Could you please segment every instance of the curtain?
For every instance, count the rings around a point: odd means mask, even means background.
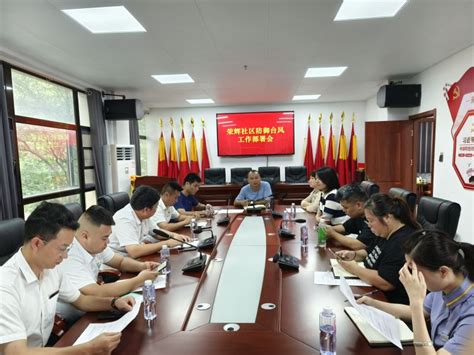
[[[131,144],[135,146],[136,171],[136,175],[141,175],[141,166],[140,143],[139,130],[138,121],[134,119],[129,120],[130,143]]]
[[[96,191],[97,197],[102,196],[106,191],[105,165],[103,153],[103,146],[107,144],[106,128],[105,126],[103,105],[102,96],[99,91],[92,89],[88,89],[88,106],[90,119],[92,154],[94,162]]]
[[[13,122],[8,116],[5,83],[3,70],[4,66],[0,61],[0,117],[1,121],[0,128],[0,220],[11,219],[19,216],[18,205],[18,193],[15,181],[14,168],[14,163],[12,137]]]

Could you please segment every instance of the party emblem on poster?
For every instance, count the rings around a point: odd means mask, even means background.
[[[445,87],[445,94],[453,122],[451,133],[453,137],[453,156],[452,163],[457,175],[465,189],[474,189],[474,67],[470,67],[465,73],[460,80],[449,87]]]

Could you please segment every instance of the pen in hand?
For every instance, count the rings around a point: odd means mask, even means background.
[[[354,294],[354,298],[357,299],[374,294],[380,291],[381,290],[375,289],[377,290],[372,290],[372,291],[361,294]],[[348,302],[347,298],[345,301],[346,302]]]

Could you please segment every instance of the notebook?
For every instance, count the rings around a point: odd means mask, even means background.
[[[359,278],[355,275],[347,271],[340,265],[336,259],[330,259],[330,261],[333,273],[335,278],[339,278],[342,276],[347,279],[357,279]],[[358,266],[365,267],[363,262],[358,262]]]
[[[344,310],[349,317],[370,345],[375,347],[390,346],[394,345],[389,341],[379,332],[370,325],[360,314],[354,307],[345,307]],[[400,339],[402,344],[407,345],[412,344],[413,340],[413,333],[405,323],[399,319],[397,319],[400,329]]]

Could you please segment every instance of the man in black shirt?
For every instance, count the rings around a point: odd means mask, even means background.
[[[365,192],[361,189],[359,184],[350,184],[339,188],[336,197],[339,200],[344,212],[351,218],[341,225],[331,226],[327,226],[327,238],[331,239],[341,246],[354,250],[365,249],[373,242],[376,237],[371,231],[367,224],[364,214],[364,205],[368,197]],[[356,234],[357,238],[348,237],[347,234]]]

